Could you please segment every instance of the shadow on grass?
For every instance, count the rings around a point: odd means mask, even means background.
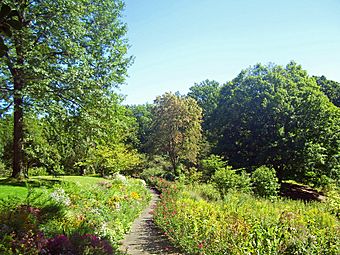
[[[2,185],[17,186],[26,187],[27,185],[31,187],[41,187],[43,186],[48,188],[52,187],[56,184],[60,184],[62,180],[43,178],[44,177],[37,179],[17,179],[13,178],[1,179],[0,182],[0,186]]]

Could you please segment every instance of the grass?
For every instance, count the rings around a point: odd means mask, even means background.
[[[8,199],[8,197],[13,197],[11,196],[20,197],[26,197],[28,193],[28,189],[26,187],[16,186],[6,185],[0,184],[0,191],[1,189],[0,195],[0,199]]]
[[[28,192],[28,187],[38,188],[43,187],[48,189],[53,187],[55,184],[59,184],[63,182],[68,183],[73,183],[80,186],[86,187],[90,187],[95,185],[101,181],[105,181],[106,179],[99,177],[77,176],[63,176],[59,177],[47,176],[37,176],[35,177],[31,177],[28,179],[24,179],[18,180],[10,178],[0,178],[0,199],[8,198],[10,196],[14,196],[19,198],[23,198],[27,196]]]

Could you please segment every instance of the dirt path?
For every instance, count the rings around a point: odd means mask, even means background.
[[[130,255],[144,255],[153,254],[176,255],[180,255],[179,251],[171,246],[171,245],[167,239],[162,233],[155,225],[153,221],[153,217],[151,213],[159,199],[158,195],[155,191],[151,189],[152,194],[153,196],[149,206],[146,208],[138,219],[136,219],[132,226],[130,231],[122,242],[122,246],[120,248],[121,251],[126,253]]]

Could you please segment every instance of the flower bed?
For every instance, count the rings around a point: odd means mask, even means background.
[[[118,246],[118,242],[122,239],[133,221],[148,203],[151,197],[148,191],[139,180],[129,180],[121,182],[98,179],[98,183],[86,185],[72,182],[66,182],[56,185],[50,190],[41,190],[30,192],[28,197],[3,203],[0,209],[0,254],[112,254]]]

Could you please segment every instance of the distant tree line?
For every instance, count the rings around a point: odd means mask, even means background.
[[[263,66],[259,64],[244,70],[234,79],[222,85],[215,81],[206,80],[191,87],[188,95],[181,98],[194,98],[202,111],[202,137],[198,144],[200,148],[197,157],[202,159],[211,154],[221,155],[233,168],[242,168],[250,172],[263,165],[274,168],[280,180],[291,179],[303,182],[312,182],[318,184],[340,179],[340,109],[338,104],[340,96],[340,83],[328,80],[324,77],[309,76],[298,64],[291,62],[285,67],[274,65]],[[154,123],[160,121],[162,117],[175,122],[178,115],[173,108],[167,107],[168,111],[173,111],[174,116],[159,114],[161,105],[159,101],[153,105],[142,105],[131,107],[139,125],[139,149],[143,152],[151,152],[154,147],[159,145],[155,138],[156,132]],[[165,138],[169,133],[169,128],[164,128],[165,135],[159,131],[158,125],[157,136]],[[167,156],[169,152],[163,151],[163,155]],[[181,162],[188,165],[183,159]],[[163,97],[170,96],[166,93]]]

